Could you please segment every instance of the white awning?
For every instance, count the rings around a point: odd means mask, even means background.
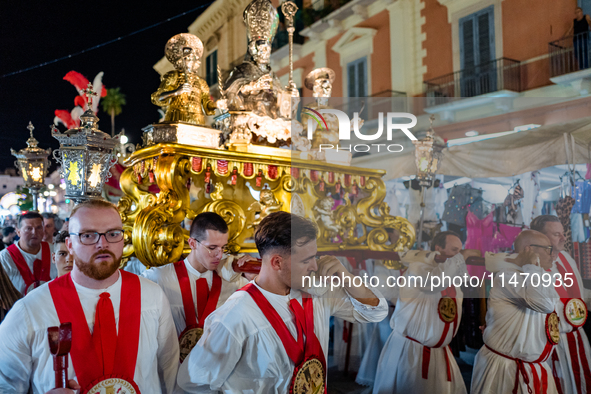
[[[591,116],[564,123],[557,123],[477,142],[446,148],[441,166],[438,174],[479,178],[512,176],[557,165],[591,163]],[[416,174],[414,155],[414,149],[410,148],[400,153],[387,153],[373,154],[353,159],[352,166],[386,170],[383,180],[388,180]]]

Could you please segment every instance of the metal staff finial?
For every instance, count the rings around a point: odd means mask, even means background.
[[[82,93],[87,97],[87,101],[88,109],[92,110],[92,101],[93,96],[97,96],[98,94],[93,90],[93,86],[92,83],[89,82],[87,88],[82,90]]]
[[[294,18],[298,8],[294,2],[290,1],[287,1],[282,4],[281,9],[285,17],[285,21],[289,38],[289,77],[289,86],[290,90],[294,85],[293,78],[293,34],[295,31],[294,22]]]
[[[30,137],[33,138],[33,131],[35,128],[30,120],[28,127],[27,125],[27,128],[30,132]]]

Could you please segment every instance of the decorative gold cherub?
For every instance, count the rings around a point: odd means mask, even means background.
[[[335,213],[332,209],[334,205],[334,200],[332,197],[328,196],[319,200],[317,204],[314,208],[314,211],[318,212],[318,215],[315,215],[315,219],[317,223],[322,223],[325,229],[329,231],[329,238],[332,239],[338,235],[342,230],[340,225],[335,222]]]
[[[258,218],[256,218],[248,228],[256,228],[265,217],[272,213],[280,210],[282,203],[279,203],[270,189],[263,189],[260,193],[259,201],[257,203],[256,201],[249,206],[248,211],[260,212]]]
[[[162,122],[184,122],[196,125],[203,125],[205,121],[205,115],[213,115],[216,108],[215,103],[210,99],[209,88],[206,82],[197,75],[200,64],[200,58],[203,53],[203,45],[200,39],[194,35],[186,33],[174,35],[167,43],[165,49],[166,58],[174,65],[175,70],[162,75],[160,87],[151,97],[153,104],[166,108],[166,112]]]

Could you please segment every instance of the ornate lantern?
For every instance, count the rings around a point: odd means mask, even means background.
[[[65,197],[77,202],[93,198],[101,198],[104,183],[111,175],[109,170],[117,161],[113,151],[119,140],[119,136],[112,137],[98,129],[98,118],[92,110],[92,97],[97,94],[91,90],[93,85],[89,83],[88,88],[84,90],[88,99],[88,108],[84,114],[80,116],[81,122],[80,127],[67,130],[61,134],[58,129],[52,126],[52,134],[60,143],[60,149],[54,151],[54,157],[61,166],[61,174],[66,184],[66,190]]]
[[[420,220],[417,239],[417,244],[419,248],[421,247],[423,230],[425,205],[424,200],[424,190],[433,184],[434,177],[440,167],[443,156],[443,149],[447,146],[434,132],[433,127],[434,115],[431,115],[430,120],[431,125],[424,139],[412,142],[415,146],[415,162],[417,169],[417,179],[421,187]]]
[[[19,169],[24,181],[24,185],[30,190],[33,196],[33,210],[38,210],[37,203],[37,199],[39,191],[44,185],[45,177],[47,173],[48,163],[48,156],[51,152],[51,149],[46,150],[42,149],[37,146],[38,142],[33,136],[34,127],[30,121],[27,128],[30,132],[30,137],[27,141],[28,147],[17,152],[11,149],[11,154],[17,158],[15,164]]]
[[[417,169],[417,179],[422,187],[430,187],[433,181],[434,176],[440,167],[443,156],[443,150],[446,145],[438,141],[432,126],[434,115],[430,117],[431,126],[424,139],[412,142],[415,146],[415,162]]]

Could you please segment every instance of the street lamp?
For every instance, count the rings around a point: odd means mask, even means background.
[[[415,148],[415,162],[417,169],[417,179],[421,188],[420,218],[419,231],[417,242],[418,248],[421,245],[424,220],[424,215],[425,207],[424,198],[425,188],[430,187],[433,183],[434,177],[440,167],[443,156],[443,149],[447,146],[436,135],[433,129],[433,123],[435,116],[431,114],[430,121],[430,128],[424,138],[420,140],[413,141]]]
[[[11,154],[17,158],[15,164],[20,171],[24,181],[24,185],[31,191],[33,198],[33,210],[38,211],[38,204],[37,200],[39,191],[43,186],[48,167],[48,156],[51,152],[51,149],[45,150],[37,147],[38,142],[33,136],[34,127],[30,121],[27,128],[30,132],[30,137],[27,141],[28,147],[17,152],[11,149]]]
[[[83,91],[88,98],[88,108],[84,114],[80,116],[81,127],[70,129],[61,134],[58,129],[52,126],[52,134],[60,143],[60,149],[54,151],[54,157],[61,165],[61,173],[66,185],[65,197],[78,203],[85,200],[101,197],[104,183],[111,175],[109,170],[117,161],[112,152],[118,143],[119,136],[112,137],[98,129],[98,118],[92,110],[92,97],[97,95],[92,89],[92,84],[89,83],[88,88]]]

